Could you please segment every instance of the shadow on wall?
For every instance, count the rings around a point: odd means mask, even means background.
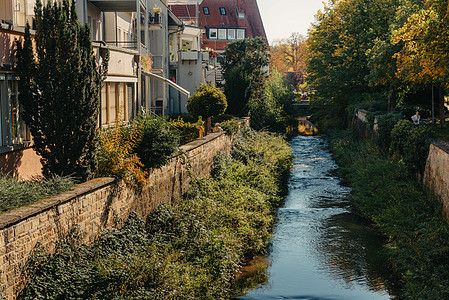
[[[0,33],[0,67],[2,67],[7,69],[11,69],[13,68],[15,64],[14,60],[16,52],[16,45],[15,40],[17,39],[12,40],[11,35],[3,33]],[[18,38],[20,37],[18,36],[14,36]]]
[[[20,177],[19,171],[19,167],[20,167],[22,163],[23,151],[17,150],[19,151],[12,151],[7,153],[1,154],[0,155],[0,175],[4,175],[8,174],[14,177]]]

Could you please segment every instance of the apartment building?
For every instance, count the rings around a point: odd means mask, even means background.
[[[165,6],[165,1],[157,0],[77,0],[76,7],[80,23],[88,23],[90,26],[95,55],[99,58],[105,55],[108,48],[110,56],[108,74],[101,92],[101,105],[99,120],[99,127],[134,118],[141,110],[150,111],[158,115],[166,115],[171,110],[169,98],[169,86],[189,96],[188,91],[168,79],[170,71],[169,31],[179,31],[185,25]],[[35,0],[1,0],[0,5],[0,173],[10,173],[25,178],[40,174],[40,165],[39,158],[30,147],[32,141],[29,131],[20,116],[20,103],[18,103],[18,79],[15,73],[15,40],[20,40],[23,36],[26,22],[34,27],[34,10]]]

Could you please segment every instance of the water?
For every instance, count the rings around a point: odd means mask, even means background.
[[[326,149],[326,140],[320,137],[295,137],[291,143],[295,157],[293,169],[289,184],[289,192],[283,207],[278,210],[278,221],[275,229],[269,256],[265,258],[257,258],[252,271],[250,266],[245,270],[250,281],[258,280],[265,283],[249,291],[238,299],[256,299],[267,300],[276,299],[333,300],[392,299],[391,284],[388,279],[391,273],[381,254],[383,238],[377,235],[366,221],[352,213],[348,199],[350,189],[339,184],[339,179],[329,174],[337,166]]]

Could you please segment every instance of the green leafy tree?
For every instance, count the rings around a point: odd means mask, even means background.
[[[35,47],[33,51],[33,44],[28,23],[25,30],[24,42],[18,42],[18,49],[17,53],[20,90],[19,100],[23,108],[22,116],[29,127],[33,138],[35,151],[40,155],[43,168],[43,174],[48,177],[52,174],[65,175],[73,175],[82,180],[90,178],[97,166],[96,152],[97,130],[96,131],[101,83],[107,71],[108,56],[104,59],[102,65],[98,68],[93,52],[90,36],[90,30],[87,25],[81,26],[78,19],[74,0],[70,3],[66,0],[61,4],[49,2],[44,8],[38,0],[35,8],[36,24]]]
[[[448,4],[446,0],[426,0],[421,8],[409,16],[406,23],[401,27],[393,32],[392,40],[393,44],[402,44],[403,46],[400,52],[396,53],[395,57],[398,61],[398,67],[397,74],[404,80],[414,84],[427,85],[435,85],[439,87],[439,98],[441,127],[444,127],[444,88],[449,87],[449,71],[447,67],[449,63],[449,43],[446,38],[449,34],[449,25]]]
[[[224,54],[224,59],[222,66],[224,71],[225,85],[225,93],[229,102],[229,108],[228,112],[241,116],[245,116],[249,114],[252,109],[249,107],[250,99],[260,99],[263,97],[264,83],[267,76],[266,68],[269,66],[269,47],[265,39],[259,37],[237,40],[227,45]]]
[[[207,119],[207,128],[206,132],[210,131],[210,118],[213,116],[218,116],[224,113],[228,105],[225,94],[222,93],[219,89],[208,84],[202,84],[197,90],[195,94],[192,95],[188,101],[187,105],[187,109],[189,113],[195,117],[201,116]]]
[[[390,20],[394,17],[394,12],[391,8],[397,6],[397,0],[344,0],[340,1],[333,1],[316,15],[316,21],[309,32],[308,44],[309,48],[308,71],[309,76],[308,81],[318,92],[316,100],[312,104],[317,110],[316,117],[322,126],[344,126],[348,124],[348,118],[352,113],[349,108],[353,107],[353,104],[368,101],[385,101],[383,95],[385,88],[370,86],[368,77],[370,70],[368,65],[369,51],[373,46],[377,38],[384,39],[389,31]]]

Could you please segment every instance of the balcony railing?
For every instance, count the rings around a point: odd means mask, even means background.
[[[117,47],[127,49],[136,50],[137,48],[137,41],[106,41],[105,43],[108,45]]]

